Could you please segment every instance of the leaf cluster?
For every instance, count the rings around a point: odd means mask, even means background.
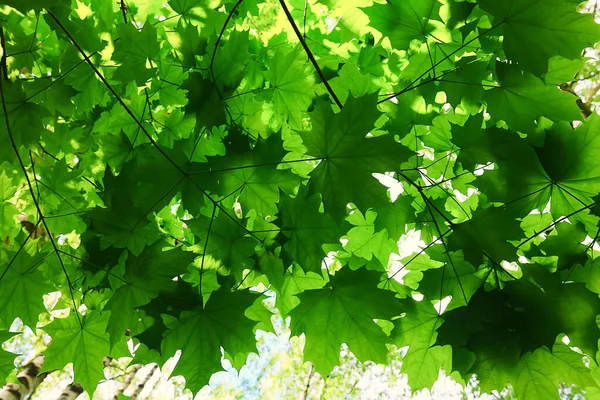
[[[221,351],[238,368],[256,348],[255,329],[272,330],[271,315],[261,301],[271,294],[281,315],[291,317],[292,334],[306,336],[305,358],[324,376],[338,363],[342,343],[361,361],[385,362],[389,344],[408,348],[401,367],[414,391],[434,384],[440,368],[460,381],[476,374],[484,391],[511,385],[520,398],[557,399],[559,383],[577,384],[591,395],[600,393],[598,363],[600,271],[597,240],[600,234],[600,118],[582,113],[575,95],[558,87],[580,73],[582,50],[600,40],[600,27],[571,0],[391,0],[385,1],[353,0],[202,0],[134,1],[93,0],[7,1],[0,9],[0,239],[0,336],[5,337],[16,318],[51,335],[44,368],[49,371],[73,362],[75,378],[90,394],[102,377],[102,358],[128,356],[127,342],[137,345],[134,362],[163,362],[182,350],[175,373],[185,376],[187,387],[197,393],[221,367]],[[59,304],[49,308],[42,296],[60,291]],[[3,366],[14,356],[5,352],[0,354]]]

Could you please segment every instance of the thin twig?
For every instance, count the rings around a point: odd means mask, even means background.
[[[202,283],[203,279],[204,265],[206,257],[206,253],[212,228],[213,222],[215,218],[216,209],[217,209],[216,205],[213,205],[213,208],[210,221],[208,227],[206,235],[205,242],[203,247],[203,251],[200,269],[199,278],[199,283],[198,285],[201,298],[202,296]]]
[[[417,82],[422,78],[431,72],[435,67],[439,65],[446,60],[451,57],[459,51],[466,47],[471,43],[478,39],[487,34],[502,24],[505,21],[502,21],[484,32],[482,32],[467,42],[463,44],[453,51],[448,54],[429,68],[416,78],[407,86],[402,90],[387,97],[379,101],[378,104],[379,104],[397,97],[402,94],[408,91],[413,89],[418,86]],[[430,81],[435,81],[436,79],[435,77]]]

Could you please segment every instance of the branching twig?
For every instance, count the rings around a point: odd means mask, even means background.
[[[476,40],[487,34],[502,24],[505,21],[503,21],[480,33],[445,56],[417,77],[407,86],[402,90],[387,97],[379,101],[378,104],[393,99],[406,92],[413,89],[418,86],[417,82],[431,72],[435,67],[439,65],[470,44]],[[435,81],[436,79],[435,77],[430,81]]]
[[[7,131],[11,145],[27,182],[30,194],[36,209],[38,213],[38,217],[41,221],[48,235],[48,237],[53,248],[66,279],[70,295],[72,300],[75,313],[81,327],[83,326],[76,304],[71,281],[63,261],[58,251],[58,248],[42,212],[26,168],[13,135],[6,104],[6,100],[4,90],[4,79],[0,77],[0,96],[2,103],[2,107],[4,114],[4,118]]]
[[[192,178],[190,174],[183,170],[158,144],[152,135],[149,133],[140,120],[127,105],[120,96],[102,74],[72,35],[53,12],[47,9],[48,14],[50,15],[76,48],[97,76],[138,126],[150,142],[165,159],[208,199],[238,225],[248,234],[257,240],[262,243],[262,240],[255,235],[235,217],[230,214],[214,199]]]

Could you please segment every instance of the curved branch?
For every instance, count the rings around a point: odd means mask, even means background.
[[[295,22],[284,0],[278,0],[288,20],[300,42],[308,57],[325,86],[328,92],[334,100],[337,106],[341,109],[343,108],[343,105],[335,93],[324,75],[315,58],[308,46],[303,36]]]

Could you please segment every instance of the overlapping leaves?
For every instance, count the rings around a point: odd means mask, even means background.
[[[440,369],[466,377],[477,373],[484,390],[499,389],[510,383],[520,398],[557,398],[560,383],[597,388],[599,289],[598,254],[600,177],[596,115],[584,120],[574,96],[556,86],[578,72],[581,50],[600,39],[600,30],[590,15],[579,13],[573,1],[391,1],[307,2],[300,14],[298,1],[210,1],[130,2],[120,10],[113,1],[84,2],[11,2],[1,8],[0,113],[0,329],[7,331],[15,318],[49,333],[54,340],[46,352],[48,370],[74,364],[75,378],[91,393],[102,374],[102,356],[128,356],[127,340],[140,343],[135,360],[160,363],[183,350],[175,372],[184,376],[190,389],[197,392],[220,367],[221,349],[238,368],[254,348],[254,330],[269,329],[270,318],[260,299],[273,294],[278,312],[290,317],[293,334],[306,334],[306,358],[324,375],[337,364],[342,342],[361,360],[384,361],[390,344],[408,348],[402,366],[414,390],[433,384]],[[68,314],[48,310],[41,296],[60,291],[59,307],[71,309]]]

